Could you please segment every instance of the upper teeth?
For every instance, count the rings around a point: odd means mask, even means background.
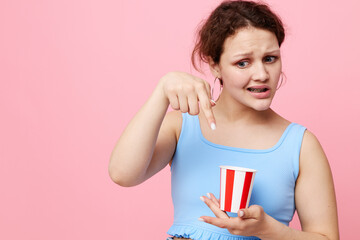
[[[266,88],[250,88],[248,89],[252,92],[264,92],[268,89]]]

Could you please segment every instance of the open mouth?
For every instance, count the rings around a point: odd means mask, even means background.
[[[268,88],[247,88],[248,91],[256,93],[260,93],[265,92],[269,90]]]

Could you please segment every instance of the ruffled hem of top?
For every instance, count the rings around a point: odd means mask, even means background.
[[[198,226],[195,227],[190,225],[174,225],[168,230],[167,234],[179,238],[189,238],[195,240],[260,240],[259,238],[255,237],[238,236],[230,234],[225,234],[217,232],[211,231],[212,230],[202,228]]]

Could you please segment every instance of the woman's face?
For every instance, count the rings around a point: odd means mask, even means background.
[[[220,63],[212,66],[213,73],[223,80],[223,91],[221,95],[236,102],[259,111],[265,110],[269,108],[276,91],[277,86],[282,69],[280,54],[280,49],[275,34],[269,31],[251,27],[241,29],[234,35],[226,39],[224,43],[224,50],[220,58]]]

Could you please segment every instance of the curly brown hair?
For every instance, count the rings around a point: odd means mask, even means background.
[[[201,62],[209,63],[210,57],[214,63],[218,64],[220,60],[220,57],[223,52],[223,44],[228,37],[234,35],[239,29],[247,27],[253,27],[267,30],[274,33],[277,38],[279,46],[280,47],[285,37],[285,33],[282,21],[274,12],[270,10],[269,6],[262,2],[258,2],[239,0],[234,1],[224,1],[213,11],[198,31],[196,43],[191,56],[192,63],[196,70],[200,71],[196,62],[197,57],[201,65]]]

